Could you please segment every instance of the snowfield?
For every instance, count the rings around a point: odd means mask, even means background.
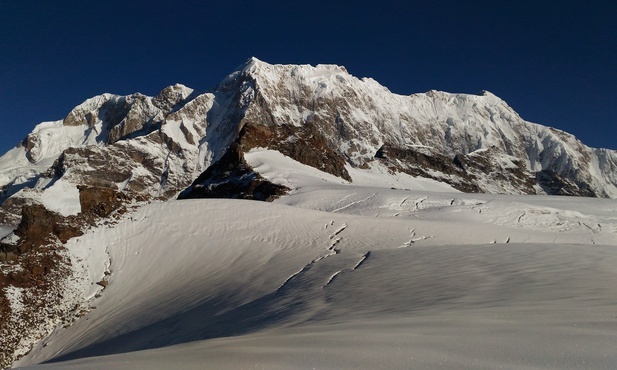
[[[185,200],[150,204],[139,209],[114,226],[96,229],[66,244],[82,277],[82,296],[94,308],[68,328],[58,328],[14,366],[67,369],[238,368],[286,369],[291,368],[432,368],[462,369],[614,368],[617,358],[617,201],[609,199],[463,194],[435,181],[388,173],[387,169],[373,167],[363,173],[349,168],[353,184],[300,164],[271,150],[257,149],[247,154],[246,160],[267,179],[292,188],[292,192],[272,203],[237,200]],[[95,282],[105,278],[109,283],[101,293]]]

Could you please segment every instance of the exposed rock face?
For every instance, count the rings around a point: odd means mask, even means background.
[[[22,252],[47,242],[54,242],[48,239],[56,236],[58,240],[64,243],[69,239],[76,236],[83,235],[78,225],[56,213],[48,210],[43,206],[38,204],[29,206],[23,208],[21,222],[15,232],[15,234],[21,237],[24,241],[19,247]]]
[[[69,239],[83,234],[81,230],[81,223],[73,217],[64,217],[54,212],[48,210],[43,206],[39,204],[23,206],[21,221],[14,233],[19,239],[16,243],[6,243],[0,240],[0,261],[14,259],[18,256],[26,252],[33,251],[43,246],[54,245],[65,242]]]
[[[114,211],[119,209],[130,200],[129,196],[124,193],[118,192],[108,188],[97,188],[85,186],[79,186],[79,197],[81,208],[81,213],[87,215],[91,215],[99,217],[107,217]]]
[[[21,210],[25,207],[34,204],[39,204],[32,201],[34,200],[24,197],[8,197],[0,206],[0,224],[11,225],[16,225],[20,223],[21,217]]]
[[[179,199],[200,198],[221,198],[248,199],[266,201],[271,201],[291,190],[285,187],[271,182],[265,179],[253,170],[246,162],[238,145],[234,143],[223,157],[200,175],[190,187],[180,194]]]
[[[277,150],[283,154],[288,156],[299,162],[350,181],[352,180],[345,166],[346,162],[343,156],[331,148],[328,144],[327,138],[313,125],[307,125],[299,128],[287,125],[255,125],[247,122],[242,129],[239,141],[243,151],[247,151],[253,148],[261,147]]]
[[[547,194],[575,196],[597,197],[597,195],[588,185],[584,183],[579,188],[579,185],[567,179],[562,177],[553,171],[549,170],[543,170],[536,173],[537,182]]]
[[[71,309],[62,306],[61,302],[66,292],[60,282],[70,278],[70,262],[58,246],[48,246],[42,250],[26,252],[9,264],[5,264],[0,271],[0,367],[8,368],[19,355],[25,354],[23,345],[28,343],[32,345],[42,339],[45,334],[39,330],[55,322],[61,322],[68,319]],[[16,311],[11,303],[17,297],[7,298],[8,291],[19,296],[22,309]]]
[[[464,155],[456,155],[453,162],[465,172],[465,177],[479,188],[480,192],[495,193],[499,192],[527,194],[537,194],[539,190],[534,177],[526,168],[524,161],[518,158],[500,153],[494,146],[486,149],[480,150]],[[503,192],[498,190],[503,188]]]
[[[14,233],[18,240],[12,243],[0,241],[0,261],[15,259],[20,255],[31,251],[35,251],[42,247],[62,244],[72,238],[83,234],[83,229],[93,224],[98,219],[108,217],[115,211],[121,211],[126,208],[126,204],[135,201],[144,201],[143,197],[136,195],[131,196],[126,193],[120,192],[107,188],[101,188],[79,185],[79,199],[82,211],[77,215],[63,216],[47,209],[41,204],[34,204],[26,205],[21,208],[22,215],[19,224]]]
[[[71,278],[70,260],[62,252],[62,243],[71,238],[82,234],[79,224],[54,212],[49,211],[39,204],[23,206],[21,222],[14,233],[18,238],[17,242],[7,243],[0,241],[0,321],[0,368],[10,366],[17,356],[23,355],[23,344],[28,343],[33,344],[42,339],[38,329],[66,316],[67,312],[59,308],[64,296],[64,289],[59,282]],[[14,305],[17,299],[19,303],[16,309]],[[7,296],[10,291],[13,297]]]
[[[466,192],[481,192],[482,189],[471,179],[469,174],[460,166],[458,166],[456,160],[451,160],[446,156],[430,148],[422,147],[413,147],[403,148],[393,147],[388,144],[384,144],[375,154],[375,158],[384,164],[393,172],[402,172],[414,176],[430,178],[447,183],[459,190]]]

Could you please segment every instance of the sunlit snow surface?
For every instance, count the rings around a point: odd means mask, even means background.
[[[69,328],[57,330],[15,365],[23,366],[52,361],[42,367],[83,369],[166,368],[474,368],[614,368],[617,353],[617,200],[536,196],[503,196],[459,193],[435,182],[388,174],[386,169],[374,167],[367,172],[351,171],[353,184],[299,164],[273,151],[252,150],[246,160],[268,179],[293,188],[291,194],[271,203],[234,200],[188,200],[154,204],[141,208],[113,228],[101,228],[69,242],[68,246],[91,281],[100,279],[106,269],[110,269],[109,284],[98,298],[91,297],[94,309]],[[87,298],[91,285],[84,284],[84,294]]]

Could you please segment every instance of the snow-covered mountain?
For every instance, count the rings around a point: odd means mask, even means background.
[[[480,95],[452,94],[435,91],[407,96],[393,94],[372,79],[356,79],[342,67],[331,65],[271,65],[252,58],[222,81],[215,89],[201,94],[180,84],[168,87],[155,97],[141,95],[121,96],[106,94],[89,99],[72,110],[64,120],[42,123],[19,145],[0,158],[1,222],[18,223],[21,206],[26,203],[43,203],[50,209],[66,214],[76,213],[79,207],[75,201],[76,185],[86,185],[133,192],[152,198],[171,198],[183,190],[236,142],[241,153],[256,147],[265,147],[277,150],[300,162],[349,180],[348,167],[359,168],[385,166],[391,170],[443,181],[462,191],[521,194],[564,194],[617,198],[617,153],[613,150],[588,148],[571,134],[525,121],[503,101],[489,92]],[[58,193],[72,194],[65,205],[58,201]]]
[[[505,102],[487,91],[480,95],[454,94],[436,91],[408,96],[395,95],[373,80],[353,77],[342,67],[331,65],[270,65],[252,57],[213,89],[202,93],[178,84],[165,88],[156,96],[103,94],[78,105],[63,120],[41,123],[18,145],[0,158],[0,296],[2,364],[20,355],[62,321],[67,325],[85,315],[111,279],[113,260],[126,261],[128,249],[137,254],[158,239],[166,246],[187,244],[191,246],[172,261],[178,265],[188,263],[202,239],[200,222],[214,223],[211,236],[220,233],[220,241],[234,239],[243,251],[243,240],[270,246],[253,256],[258,265],[217,262],[233,271],[254,271],[242,279],[205,271],[204,276],[223,285],[208,282],[217,293],[170,284],[165,291],[179,293],[178,305],[197,306],[196,296],[229,294],[216,289],[235,289],[272,267],[272,281],[257,280],[254,293],[242,291],[223,310],[252,301],[258,292],[280,292],[273,285],[285,286],[292,272],[312,268],[311,262],[340,253],[339,236],[349,221],[337,218],[326,228],[341,227],[323,235],[290,228],[289,232],[304,235],[299,240],[284,234],[261,236],[263,228],[282,227],[280,223],[258,224],[243,218],[237,229],[218,225],[209,203],[174,198],[233,198],[275,201],[281,205],[257,206],[228,201],[213,204],[234,210],[219,216],[234,218],[242,207],[275,220],[286,214],[292,224],[307,218],[321,224],[338,212],[362,216],[356,228],[376,231],[373,218],[389,216],[378,224],[392,234],[358,232],[359,248],[326,271],[332,278],[349,269],[347,262],[368,256],[383,239],[406,246],[435,239],[437,244],[511,242],[601,244],[612,245],[616,234],[613,199],[601,207],[592,200],[544,200],[541,207],[517,203],[517,198],[474,195],[462,196],[460,192],[502,194],[549,194],[617,198],[617,151],[589,148],[568,133],[522,120]],[[119,314],[111,327],[98,331],[81,320],[81,333],[33,354],[24,364],[52,358],[112,339],[107,332],[122,334],[138,311],[115,312],[124,301],[108,300],[98,312],[101,325]],[[455,236],[444,237],[441,223],[423,225],[424,233],[393,220],[403,214],[415,219],[424,208],[432,210],[421,216],[441,215]],[[149,227],[147,217],[171,226],[151,235],[154,239],[135,237],[136,246],[110,247],[136,230]],[[131,269],[161,269],[151,260],[128,268],[114,278],[140,292],[142,279],[129,276]],[[301,246],[306,240],[319,239],[328,236],[326,255],[313,256],[312,243]],[[279,254],[280,243],[298,245],[298,254]],[[157,306],[160,296],[145,295],[141,304]],[[171,303],[169,310],[161,310],[161,319],[168,319],[180,307]],[[473,219],[467,225],[449,212],[462,212]],[[470,226],[482,232],[460,238]],[[496,233],[477,226],[486,223],[498,228]],[[270,257],[284,261],[273,265],[265,263]],[[133,329],[140,330],[151,323],[143,321]],[[318,287],[300,283],[301,290]],[[87,251],[76,244],[87,240]],[[30,302],[27,310],[15,302]],[[162,218],[151,213],[170,212]],[[275,313],[278,303],[267,306]],[[166,252],[155,248],[152,255]],[[193,275],[198,267],[186,269]],[[122,297],[132,292],[117,291]]]
[[[462,190],[497,193],[564,194],[610,197],[617,197],[616,179],[617,155],[615,151],[588,148],[574,137],[564,132],[524,121],[503,101],[489,92],[480,95],[452,94],[434,91],[406,96],[393,94],[372,79],[356,79],[339,66],[291,66],[269,65],[253,59],[242,69],[231,75],[232,81],[237,79],[253,81],[256,102],[245,116],[248,146],[262,145],[275,148],[303,163],[318,167],[325,162],[333,164],[326,171],[345,178],[344,164],[363,169],[378,161],[394,170],[445,181]],[[327,150],[306,154],[297,148],[299,142],[323,143]]]

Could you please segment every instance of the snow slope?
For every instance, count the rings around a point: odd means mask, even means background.
[[[248,327],[234,314],[228,324],[231,334],[208,340],[198,340],[172,346],[130,353],[133,337],[117,338],[116,346],[124,345],[121,353],[109,356],[85,358],[42,366],[42,368],[161,368],[180,367],[189,369],[208,368],[398,368],[495,369],[579,368],[612,369],[615,362],[615,276],[613,268],[616,261],[614,248],[606,246],[590,248],[579,245],[547,246],[526,243],[526,245],[422,247],[376,252],[359,269],[347,271],[311,300],[325,303],[316,307],[307,307],[306,299],[293,301],[306,319],[284,317],[288,308],[282,303],[272,302],[271,310],[283,311],[284,321]],[[174,337],[196,324],[201,329],[210,317],[201,315],[203,310],[178,315],[160,325],[167,329],[166,338]],[[290,293],[301,299],[303,286]],[[155,347],[162,339],[149,334]]]
[[[97,229],[67,244],[72,254],[92,253],[99,257],[87,259],[91,285],[110,270],[109,283],[98,298],[90,297],[94,309],[69,328],[59,328],[15,365],[23,366],[52,361],[41,368],[237,368],[523,368],[612,368],[617,361],[617,269],[617,201],[605,199],[466,194],[451,191],[422,179],[366,176],[357,185],[318,171],[313,172],[273,151],[256,149],[247,154],[247,159],[265,178],[294,187],[291,194],[272,203],[235,200],[187,200],[148,204],[115,226]]]

